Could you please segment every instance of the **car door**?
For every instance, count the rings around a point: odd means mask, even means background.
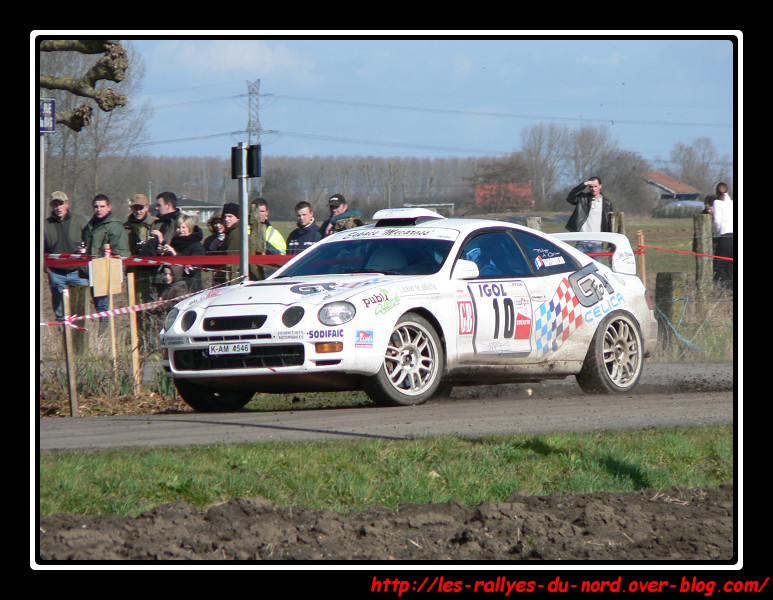
[[[504,364],[536,362],[550,358],[582,323],[582,307],[576,293],[577,286],[570,277],[581,267],[576,260],[543,236],[509,228],[494,229],[478,232],[465,241],[460,257],[477,263],[480,271],[479,278],[467,282],[474,324],[469,352],[473,353],[470,361],[482,364]]]
[[[505,363],[527,358],[533,351],[532,332],[533,310],[527,280],[534,275],[517,243],[507,229],[493,228],[477,232],[465,241],[459,257],[477,263],[480,273],[479,278],[465,282],[469,296],[468,319],[470,336],[462,342],[467,348],[460,348],[460,354],[468,354],[466,362],[478,362],[482,364]]]

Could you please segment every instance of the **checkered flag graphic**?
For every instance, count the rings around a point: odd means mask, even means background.
[[[556,351],[571,334],[582,322],[582,308],[576,295],[572,289],[568,279],[564,278],[560,283],[553,297],[538,308],[536,312],[535,335],[537,353],[538,357],[544,356],[548,351]]]

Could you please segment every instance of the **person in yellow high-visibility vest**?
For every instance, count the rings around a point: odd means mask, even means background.
[[[249,235],[249,254],[274,255],[285,255],[287,250],[287,244],[280,232],[273,227],[268,219],[269,215],[269,209],[267,201],[262,198],[256,198],[251,203]],[[250,279],[263,279],[276,269],[262,267],[258,265],[250,265]]]

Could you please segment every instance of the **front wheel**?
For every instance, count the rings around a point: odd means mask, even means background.
[[[393,330],[388,343],[382,366],[376,375],[365,379],[363,387],[370,398],[379,405],[415,405],[424,403],[437,392],[440,385],[444,362],[444,351],[437,333],[432,325],[418,314],[408,313],[400,318]]]
[[[622,393],[630,391],[638,384],[642,371],[644,357],[642,339],[638,324],[632,317],[624,313],[612,313],[600,324],[590,344],[582,369],[576,376],[579,385],[586,393]]]
[[[244,407],[253,397],[254,392],[224,391],[217,391],[191,382],[183,379],[175,379],[175,385],[178,392],[185,402],[195,410],[201,412],[230,412],[237,411]]]

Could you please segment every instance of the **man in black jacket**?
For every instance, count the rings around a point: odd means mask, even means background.
[[[297,254],[303,251],[315,243],[318,237],[319,225],[314,222],[314,214],[310,203],[306,201],[301,201],[295,205],[295,211],[297,219],[297,227],[288,235],[287,242],[287,254]]]
[[[573,232],[609,232],[609,215],[613,210],[611,200],[601,194],[602,184],[598,176],[594,176],[572,188],[567,197],[567,202],[575,206],[574,210],[566,225],[566,229]],[[576,249],[586,253],[603,251],[601,242],[581,242],[576,243]],[[584,191],[587,186],[588,191]]]

